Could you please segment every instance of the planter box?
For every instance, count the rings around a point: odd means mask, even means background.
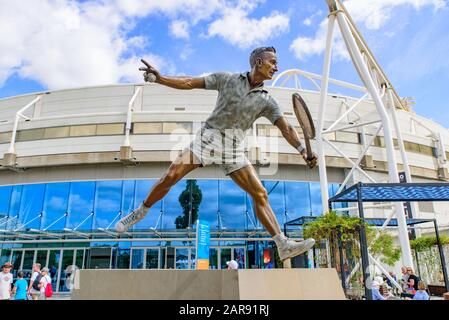
[[[446,289],[444,285],[430,285],[429,283],[428,288],[430,295],[439,296],[443,296],[443,295],[446,291]]]

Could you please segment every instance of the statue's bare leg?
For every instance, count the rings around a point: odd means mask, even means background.
[[[230,177],[245,191],[252,197],[257,217],[261,223],[273,237],[281,232],[279,224],[268,200],[268,194],[266,190],[263,186],[253,166],[249,165],[230,174]]]
[[[304,241],[294,241],[286,237],[281,231],[279,224],[273,211],[272,210],[268,200],[268,194],[266,190],[263,186],[253,166],[249,165],[230,174],[230,177],[245,191],[253,198],[255,211],[258,219],[267,230],[273,238],[278,249],[280,259],[283,261],[303,253],[312,248],[315,243],[315,239],[307,239]]]
[[[176,184],[180,180],[187,174],[200,166],[200,164],[190,150],[187,149],[174,160],[168,169],[164,174],[152,187],[145,201],[136,209],[129,214],[118,221],[115,227],[115,231],[122,232],[127,231],[132,226],[144,218],[148,212],[149,208],[164,197],[168,193],[172,186]]]

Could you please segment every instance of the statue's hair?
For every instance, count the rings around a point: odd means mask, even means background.
[[[250,65],[252,69],[255,65],[258,58],[262,56],[265,52],[271,52],[276,53],[276,49],[273,47],[260,47],[253,50],[250,56]]]

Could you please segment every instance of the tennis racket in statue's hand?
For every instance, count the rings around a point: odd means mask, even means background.
[[[316,166],[317,162],[317,157],[315,153],[313,153],[310,143],[310,139],[315,138],[315,129],[311,115],[305,102],[302,98],[297,92],[292,95],[293,108],[297,119],[302,129],[304,135],[304,139],[306,147],[306,151],[307,155],[306,160],[308,167],[312,169]]]

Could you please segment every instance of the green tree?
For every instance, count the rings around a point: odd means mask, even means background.
[[[195,223],[198,218],[198,213],[200,204],[202,200],[202,194],[201,190],[197,184],[197,180],[187,180],[186,187],[180,195],[178,199],[180,204],[183,209],[183,214],[177,217],[175,220],[176,229],[184,229],[191,225]]]

